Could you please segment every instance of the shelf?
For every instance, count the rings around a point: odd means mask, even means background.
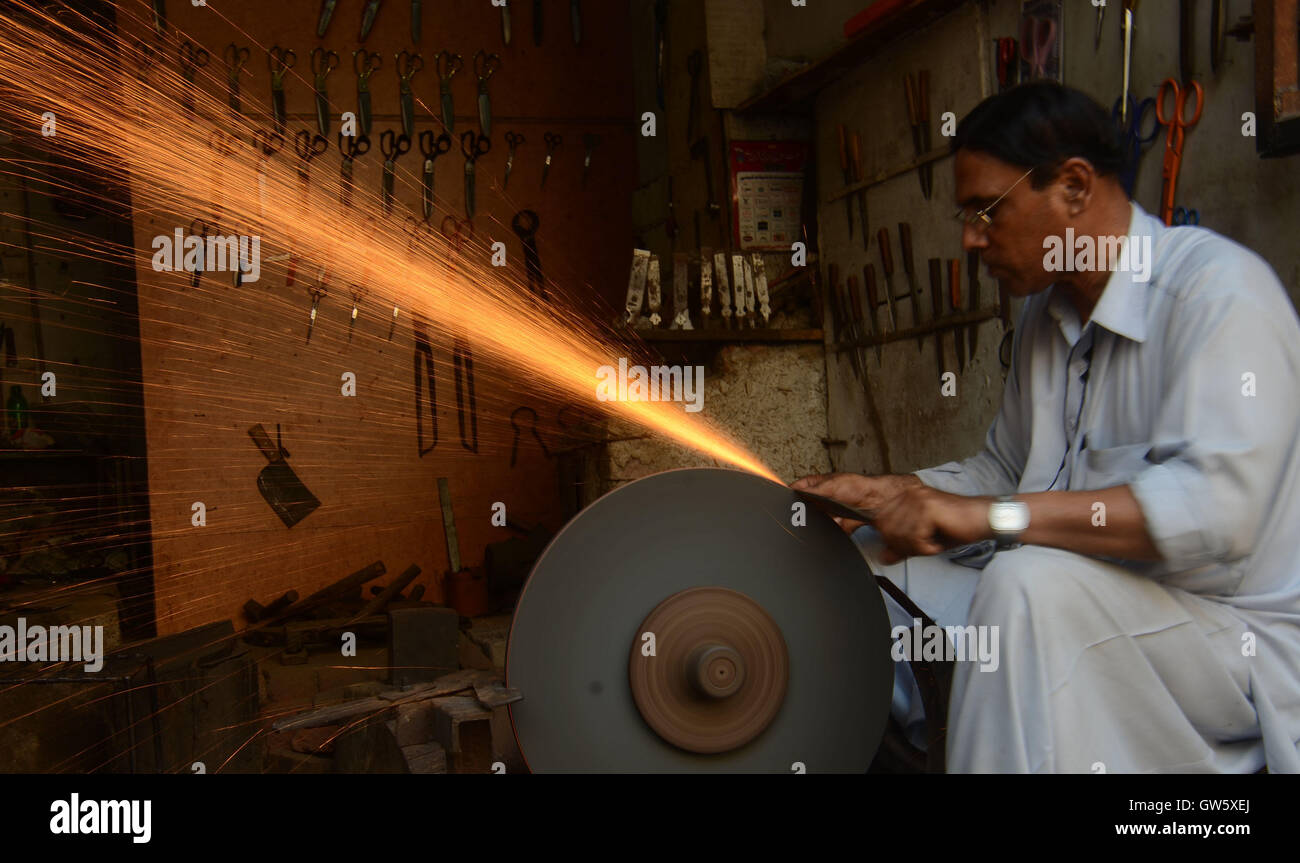
[[[731,330],[723,329],[693,330],[678,330],[656,329],[636,330],[632,331],[646,342],[753,343],[823,343],[825,338],[823,329],[760,329]]]

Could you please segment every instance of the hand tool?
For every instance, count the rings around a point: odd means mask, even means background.
[[[847,279],[844,296],[841,301],[844,307],[842,313],[846,319],[849,339],[851,346],[849,353],[856,376],[861,380],[867,362],[864,348],[861,343],[863,339],[864,321],[862,311],[858,280],[856,276],[850,275]]]
[[[1172,219],[1172,224],[1176,226],[1193,225],[1199,226],[1201,221],[1199,211],[1195,208],[1190,209],[1182,206],[1175,207]]]
[[[533,0],[532,9],[532,17],[534,44],[539,47],[542,45],[543,31],[543,0]]]
[[[855,131],[850,135],[850,166],[852,171],[853,183],[860,184],[863,180],[863,166],[860,134]],[[856,194],[858,205],[860,228],[864,251],[869,251],[869,224],[867,216],[866,188],[859,188]]]
[[[525,268],[529,289],[543,300],[548,298],[539,254],[536,242],[536,235],[541,221],[536,212],[530,209],[518,211],[513,217],[511,224],[513,230],[520,239],[524,249]]]
[[[729,329],[731,325],[732,307],[732,294],[729,281],[729,275],[727,263],[727,256],[725,251],[717,251],[714,255],[714,274],[717,282],[720,311],[723,329]]]
[[[594,151],[601,141],[601,136],[587,132],[583,137],[585,152],[581,180],[581,185],[585,186],[586,181],[588,176]],[[698,228],[697,230],[697,246],[698,244]]]
[[[208,65],[210,57],[205,48],[196,48],[190,41],[184,40],[179,47],[179,62],[181,75],[186,83],[182,95],[183,105],[187,113],[192,113],[194,106],[194,86],[197,69]]]
[[[368,53],[361,48],[353,52],[354,68],[357,78],[357,85],[358,123],[362,134],[367,136],[371,133],[372,113],[372,100],[369,82],[371,77],[382,65],[382,57],[378,52]]]
[[[1003,37],[995,40],[996,54],[996,69],[999,92],[1003,92],[1018,82],[1018,50],[1017,39],[1010,37]]]
[[[419,145],[424,158],[422,173],[422,216],[427,222],[433,214],[435,199],[435,160],[450,150],[452,143],[450,135],[444,132],[435,137],[433,130],[423,130],[419,136]]]
[[[391,213],[396,161],[401,156],[410,150],[411,143],[409,137],[404,134],[398,135],[392,130],[385,130],[381,135],[381,151],[385,158],[383,165],[381,188],[383,210],[386,215]]]
[[[580,0],[570,0],[570,7],[572,31],[574,44],[576,45],[581,43],[582,31],[581,8],[581,4]]]
[[[250,58],[250,49],[246,47],[239,48],[232,42],[225,49],[223,55],[227,69],[228,99],[228,104],[235,116],[241,114],[240,74]]]
[[[450,82],[463,67],[463,57],[459,54],[452,54],[444,50],[438,54],[435,60],[435,68],[439,78],[439,87],[443,126],[448,133],[454,133],[454,105]]]
[[[921,70],[915,79],[910,73],[905,74],[905,95],[915,154],[919,160],[929,152],[929,70]],[[924,199],[929,200],[931,196],[932,178],[932,165],[928,163],[918,167],[918,177]]]
[[[891,330],[898,333],[898,324],[894,304],[895,299],[892,281],[894,269],[890,239],[887,228],[883,227],[877,232],[878,250],[881,258],[882,268],[885,280],[885,294]]]
[[[312,135],[306,128],[298,131],[295,137],[295,150],[299,158],[298,174],[305,187],[309,184],[309,175],[310,165],[313,160],[328,149],[328,141],[320,135]]]
[[[461,220],[451,214],[446,214],[440,224],[440,231],[448,247],[452,249],[457,259],[459,258],[465,245],[473,234],[473,224],[467,220]]]
[[[477,78],[478,102],[478,110],[481,134],[485,136],[491,136],[491,102],[487,84],[495,72],[499,69],[501,62],[499,55],[495,53],[488,53],[480,49],[474,56],[474,70]]]
[[[980,305],[980,283],[978,269],[979,259],[978,252],[971,251],[967,253],[968,283],[970,295],[968,301],[968,307],[972,312],[979,311]],[[979,328],[979,322],[974,322],[968,325],[968,333],[967,340],[969,348],[969,357],[972,362],[976,357]]]
[[[316,47],[311,51],[310,60],[313,73],[317,125],[319,133],[323,136],[327,136],[329,132],[330,112],[330,106],[326,86],[327,77],[339,65],[339,58],[336,52]]]
[[[364,43],[372,29],[381,4],[381,0],[367,0],[363,13],[359,34],[358,41]]]
[[[510,4],[509,0],[506,0],[501,6],[503,44],[509,46],[511,42],[512,34]]]
[[[1138,166],[1142,158],[1143,146],[1153,141],[1159,130],[1156,114],[1156,104],[1154,99],[1147,98],[1138,103],[1130,93],[1116,100],[1111,114],[1119,129],[1126,152],[1126,163],[1120,174],[1120,181],[1129,197],[1132,198]],[[1144,134],[1143,130],[1147,116],[1151,118],[1150,131]],[[1121,100],[1126,100],[1127,106],[1121,106]],[[1120,119],[1126,115],[1128,120]]]
[[[640,249],[633,249],[632,265],[630,271],[624,310],[624,324],[635,327],[639,324],[644,301],[648,268],[651,255],[648,250]]]
[[[453,366],[457,408],[458,430],[462,445],[468,451],[478,453],[477,415],[473,358],[472,350],[468,340],[457,337],[453,343]],[[439,483],[446,483],[445,479],[440,479]]]
[[[165,0],[152,0],[153,22],[153,26],[157,35],[163,35],[167,27],[167,20]]]
[[[702,247],[700,255],[700,286],[701,308],[701,329],[708,329],[709,319],[711,310],[713,291],[713,266],[712,249]]]
[[[868,263],[863,267],[864,287],[868,308],[868,317],[871,328],[871,333],[874,340],[878,364],[882,363],[883,335],[878,324],[878,313],[879,301],[878,290],[874,265]]]
[[[661,308],[661,278],[659,257],[651,253],[647,273],[647,307],[650,314],[643,320],[651,328],[657,328],[662,320],[659,313]]]
[[[667,472],[633,482],[583,510],[540,558],[520,598],[510,635],[507,677],[526,697],[509,706],[518,740],[530,770],[647,773],[673,771],[791,772],[794,758],[829,771],[863,772],[872,761],[887,722],[895,664],[889,659],[889,625],[880,591],[860,553],[829,518],[814,510],[805,528],[788,526],[796,494],[781,485],[735,471],[698,469]],[[655,547],[636,562],[653,562],[654,586],[611,538],[645,528],[649,537],[673,537],[673,544],[717,550],[716,563],[701,571]],[[719,646],[745,670],[744,689],[709,691],[710,649]],[[645,633],[659,633],[656,657],[642,656]],[[777,516],[786,523],[783,531],[770,523]],[[694,626],[688,636],[666,637]]]
[[[412,41],[417,46],[421,40],[422,32],[422,0],[411,0],[411,10],[410,29]]]
[[[704,167],[707,196],[706,209],[711,217],[717,216],[721,209],[716,199],[713,178],[713,165],[711,154],[710,137],[706,135],[697,140],[690,149],[691,159],[702,161]]]
[[[526,406],[521,406],[512,411],[510,419],[511,426],[514,432],[512,444],[510,466],[515,467],[517,463],[518,445],[523,429],[517,419],[526,413],[531,415],[531,420],[527,423],[527,427],[546,459],[551,457],[549,450],[539,433],[537,429],[538,416],[535,410]]]
[[[469,131],[461,134],[461,147],[465,162],[465,206],[467,219],[473,220],[476,209],[475,184],[476,168],[477,159],[491,151],[491,142],[487,136]]]
[[[847,127],[843,124],[838,125],[840,162],[843,179],[846,187],[853,184],[853,173],[850,158]],[[853,202],[851,197],[845,196],[847,226],[849,239],[853,238],[853,218],[852,214]]]
[[[322,0],[317,29],[317,37],[321,39],[325,37],[327,31],[337,4],[337,0]]]
[[[545,186],[552,163],[554,152],[562,145],[562,136],[556,133],[546,132],[544,135],[544,142],[546,146],[545,158],[541,178],[541,187]]]
[[[198,237],[201,241],[192,275],[191,286],[198,287],[205,268],[205,259],[208,233],[214,228],[207,220],[196,218],[189,225],[189,236]]]
[[[1210,34],[1210,53],[1212,73],[1217,75],[1221,60],[1224,35],[1224,17],[1222,0],[1212,0],[1211,9]]]
[[[275,45],[268,52],[268,67],[270,74],[274,126],[277,133],[284,134],[286,113],[284,80],[287,73],[296,63],[296,53],[291,49],[282,49]]]
[[[260,423],[249,428],[248,433],[269,463],[263,467],[257,478],[258,490],[287,528],[291,528],[320,506],[320,501],[310,492],[287,464],[288,451],[283,448],[280,425],[277,423],[277,438],[274,444]],[[383,568],[381,563],[377,571],[364,580],[369,580],[383,574]],[[356,588],[365,582],[357,581]],[[315,594],[308,599],[319,599]]]
[[[503,190],[508,188],[509,181],[513,168],[513,163],[516,150],[519,145],[525,143],[525,139],[524,135],[511,131],[506,131],[504,138],[508,146],[508,151],[505,165],[503,185]]]
[[[421,458],[436,447],[439,435],[438,418],[438,408],[436,394],[436,374],[434,356],[425,321],[419,315],[414,314],[412,324],[414,347],[413,359],[414,371],[415,410],[417,421],[417,453]],[[424,402],[424,390],[426,386],[428,395],[428,416],[431,427],[432,442],[425,447],[424,428],[425,415]],[[425,373],[422,381],[421,370],[422,363]]]
[[[371,146],[370,138],[363,134],[354,138],[346,136],[340,133],[338,137],[338,145],[342,156],[340,172],[340,202],[342,207],[346,208],[351,206],[352,194],[355,189],[354,174],[354,162],[355,158],[368,152]]]
[[[1101,2],[1096,9],[1096,25],[1094,43],[1094,50],[1097,51],[1099,50],[1101,38],[1103,30],[1103,25],[1106,9],[1106,2]]]
[[[673,257],[673,307],[674,317],[669,329],[674,330],[692,330],[693,326],[689,318],[688,299],[689,290],[688,277],[688,258],[686,252],[674,252]]]
[[[927,261],[931,294],[932,318],[935,323],[935,352],[939,377],[942,378],[946,370],[943,346],[943,332],[939,325],[942,317],[942,299],[943,293],[942,266],[943,262],[941,258],[931,258]]]
[[[836,311],[842,328],[837,341],[837,346],[841,346],[846,342],[852,343],[857,341],[860,335],[854,324],[850,302],[846,291],[840,280],[840,272],[837,264],[831,263],[828,267],[828,276],[832,306]],[[851,365],[857,378],[861,379],[863,371],[859,364],[859,359],[855,349],[848,352]]]
[[[1185,85],[1190,82],[1193,74],[1191,52],[1194,38],[1193,31],[1194,0],[1179,0],[1179,82]]]
[[[321,299],[328,295],[328,289],[322,282],[307,288],[307,292],[311,300],[311,306],[307,331],[306,343],[310,342],[318,312],[318,309]]]
[[[259,129],[254,131],[253,138],[254,147],[257,151],[258,215],[259,234],[264,232],[264,221],[268,198],[267,173],[269,162],[269,158],[283,147],[285,140],[283,135],[265,130]]]
[[[414,97],[411,85],[411,80],[423,67],[423,60],[420,54],[413,54],[403,51],[395,55],[396,67],[399,77],[399,96],[402,130],[404,135],[410,138],[414,138]]]
[[[1047,78],[1047,68],[1056,44],[1057,34],[1057,24],[1053,18],[1042,18],[1030,15],[1021,22],[1020,43],[1021,57],[1028,65],[1031,78]]]
[[[363,298],[368,295],[368,289],[359,285],[350,285],[350,291],[352,298],[352,309],[349,321],[348,338],[348,344],[352,342],[353,334],[356,322],[359,312],[359,305]]]
[[[948,259],[948,275],[951,307],[952,313],[960,313],[961,307],[960,263],[959,259]],[[963,330],[960,326],[954,328],[954,333],[959,373],[964,372],[966,361],[966,354],[964,334]]]
[[[699,94],[699,80],[703,66],[703,51],[697,49],[689,55],[687,62],[688,73],[690,77],[690,89],[687,128],[688,146],[694,143],[696,136]]]
[[[769,324],[771,313],[768,280],[766,274],[766,267],[764,257],[759,253],[753,253],[752,258],[752,267],[754,276],[755,294],[758,304],[758,313],[762,318],[765,328]]]
[[[1174,79],[1165,79],[1159,89],[1157,99],[1157,121],[1167,127],[1166,146],[1162,172],[1163,180],[1161,217],[1167,226],[1172,225],[1177,180],[1183,158],[1186,129],[1196,125],[1201,116],[1204,105],[1204,92],[1199,82],[1190,81],[1190,89],[1182,88]],[[1195,92],[1195,110],[1189,119],[1186,108],[1189,92]],[[1165,116],[1166,94],[1171,94],[1174,102],[1173,113]]]
[[[848,322],[843,311],[843,298],[840,293],[838,282],[838,266],[831,263],[828,267],[828,284],[827,303],[830,307],[831,319],[832,344],[837,347],[841,346],[846,339],[851,337],[848,331]],[[855,373],[856,371],[856,357],[850,356],[855,363]]]
[[[1122,60],[1121,111],[1121,126],[1127,125],[1128,117],[1128,102],[1127,98],[1130,88],[1133,23],[1134,7],[1136,0],[1123,0],[1123,5],[1121,25],[1123,53]]]
[[[903,266],[908,283],[913,317],[913,326],[919,328],[922,323],[921,319],[919,295],[920,291],[916,278],[914,266],[912,239],[910,224],[901,221],[898,225]],[[917,335],[918,352],[923,352],[923,335]]]

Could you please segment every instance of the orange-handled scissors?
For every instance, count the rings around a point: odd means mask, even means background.
[[[1168,127],[1162,172],[1163,182],[1161,205],[1161,216],[1166,225],[1172,225],[1177,177],[1181,168],[1186,129],[1197,124],[1201,116],[1204,105],[1204,92],[1199,82],[1190,81],[1190,90],[1182,88],[1177,81],[1171,78],[1164,80],[1159,89],[1157,100],[1157,119],[1160,124]],[[1170,91],[1174,97],[1174,110],[1171,115],[1166,116],[1165,109],[1166,96]],[[1195,92],[1195,106],[1193,116],[1187,116],[1187,101],[1189,92]]]

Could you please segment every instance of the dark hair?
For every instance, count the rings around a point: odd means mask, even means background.
[[[962,148],[987,154],[1009,164],[1034,169],[1029,181],[1039,189],[1052,179],[1060,165],[1069,158],[1080,157],[1089,161],[1100,175],[1116,175],[1125,168],[1126,157],[1115,121],[1103,107],[1082,91],[1052,82],[1034,82],[1019,85],[982,101],[959,124],[950,149],[955,153]]]

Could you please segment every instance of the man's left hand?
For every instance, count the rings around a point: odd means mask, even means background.
[[[992,534],[988,519],[988,509],[994,498],[955,495],[925,486],[917,486],[902,492],[879,511],[873,525],[880,532],[887,547],[882,554],[882,563],[892,564],[911,556],[937,554],[945,550],[991,538]]]

